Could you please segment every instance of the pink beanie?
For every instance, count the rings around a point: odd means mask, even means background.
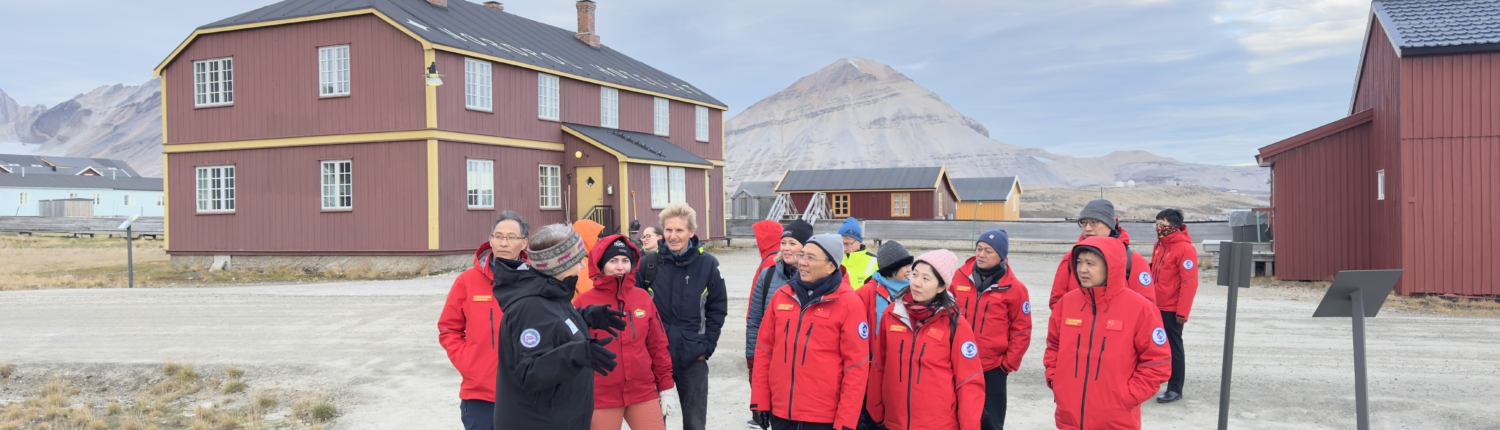
[[[915,259],[915,262],[925,262],[932,266],[943,281],[945,286],[951,286],[954,274],[958,267],[958,259],[956,255],[950,251],[945,249],[930,251],[922,254]]]

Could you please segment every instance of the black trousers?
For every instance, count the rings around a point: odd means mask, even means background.
[[[462,400],[460,405],[461,413],[461,417],[465,430],[493,430],[494,420],[493,416],[495,407],[493,402],[489,402],[480,400]]]
[[[1171,376],[1167,384],[1167,391],[1182,394],[1185,380],[1185,356],[1182,336],[1183,324],[1178,322],[1176,312],[1161,311],[1163,326],[1168,338],[1172,357]]]
[[[684,430],[704,430],[706,425],[709,373],[707,362],[703,360],[697,360],[683,369],[674,371],[673,377],[680,401],[683,426]]]
[[[829,423],[809,423],[782,419],[773,415],[771,419],[771,430],[833,430],[833,424]]]
[[[1008,376],[1000,367],[984,372],[985,386],[985,397],[984,408],[981,421],[981,430],[1003,430],[1007,406],[1007,398],[1006,387]]]

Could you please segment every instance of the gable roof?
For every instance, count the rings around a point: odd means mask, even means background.
[[[1270,158],[1292,150],[1332,135],[1372,121],[1374,113],[1374,109],[1366,109],[1355,114],[1272,144],[1259,149],[1256,159],[1258,164],[1263,167],[1270,167]]]
[[[446,7],[434,6],[423,0],[284,0],[258,9],[202,26],[158,67],[158,72],[198,34],[225,31],[280,21],[300,22],[322,16],[329,18],[367,13],[376,13],[433,48],[464,54],[479,54],[526,68],[543,69],[568,76],[607,83],[724,109],[725,104],[686,82],[606,46],[596,49],[575,38],[575,32],[545,24],[464,0],[450,0]],[[460,71],[445,71],[451,75]]]
[[[945,167],[911,167],[906,168],[833,169],[823,170],[789,170],[776,187],[776,192],[853,191],[866,190],[918,190],[935,189],[937,185],[946,176]]]
[[[0,174],[0,187],[25,188],[44,188],[82,190],[86,189],[111,190],[151,191],[163,192],[163,182],[162,178],[120,177],[113,179],[107,176],[80,176],[56,174],[34,175],[29,172],[24,176],[17,174]]]
[[[1010,199],[1018,181],[1016,176],[1007,177],[969,178],[953,178],[952,182],[956,192],[961,196],[965,202],[1004,202]]]
[[[122,160],[99,158],[62,157],[30,155],[0,154],[0,166],[5,166],[6,170],[19,175],[24,171],[27,176],[42,175],[78,175],[91,168],[102,176],[108,177],[113,174],[119,177],[138,177],[142,176]]]
[[[589,143],[613,153],[618,157],[624,157],[619,161],[643,164],[673,164],[688,167],[710,169],[714,167],[712,163],[687,151],[656,135],[570,123],[563,123],[563,130]]]
[[[1500,0],[1375,0],[1372,4],[1373,11],[1380,20],[1391,40],[1402,56],[1500,50]]]
[[[741,183],[739,187],[735,192],[730,195],[734,196],[743,193],[755,198],[766,197],[776,197],[775,187],[778,182],[772,181],[760,181],[758,182],[747,182]]]

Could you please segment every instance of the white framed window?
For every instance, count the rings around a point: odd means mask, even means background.
[[[156,206],[164,206],[164,196],[162,195],[158,195],[156,201]]]
[[[683,203],[687,200],[685,173],[685,168],[660,166],[651,166],[651,201],[653,209],[661,209],[672,203]]]
[[[18,204],[22,206],[29,205],[29,193],[25,192],[20,192],[18,198]]]
[[[543,164],[539,166],[539,185],[540,205],[542,209],[559,209],[562,207],[561,196],[561,182],[560,166]]]
[[[619,94],[617,89],[608,87],[601,86],[601,127],[610,128],[618,128],[619,113],[618,108],[618,104]]]
[[[466,107],[470,109],[492,111],[492,86],[491,63],[466,57],[465,62],[465,81]]]
[[[97,193],[96,192],[93,196],[93,201],[95,206],[103,204],[102,203],[102,201],[101,194]]]
[[[69,198],[71,199],[75,199],[79,198],[79,194],[77,193],[69,193]]]
[[[123,196],[123,205],[126,206],[133,206],[133,202],[132,195],[127,194]]]
[[[352,160],[347,160],[321,161],[321,205],[322,209],[337,210],[352,209]]]
[[[542,119],[553,120],[559,120],[560,107],[559,98],[559,78],[556,76],[538,73],[539,106],[538,111],[538,117]]]
[[[226,212],[233,212],[235,208],[235,166],[202,166],[196,168],[196,189],[197,211],[201,213]]]
[[[695,106],[695,140],[702,142],[707,142],[710,140],[709,133],[709,115],[708,108],[703,106]]]
[[[1382,169],[1377,171],[1377,200],[1385,200],[1385,171]]]
[[[467,164],[467,202],[469,208],[478,209],[493,209],[494,205],[494,164],[493,160],[468,159]]]
[[[662,136],[669,136],[670,126],[669,100],[658,97],[653,100],[653,114],[654,134]]]
[[[349,45],[340,45],[336,46],[320,47],[318,51],[319,57],[319,91],[321,97],[345,96],[350,94],[350,82]]]
[[[233,83],[232,58],[220,58],[216,59],[194,61],[195,107],[225,106],[233,104]]]

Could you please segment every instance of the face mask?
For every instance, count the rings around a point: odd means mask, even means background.
[[[1169,224],[1166,226],[1157,226],[1157,232],[1159,238],[1164,238],[1180,230],[1175,226]]]

